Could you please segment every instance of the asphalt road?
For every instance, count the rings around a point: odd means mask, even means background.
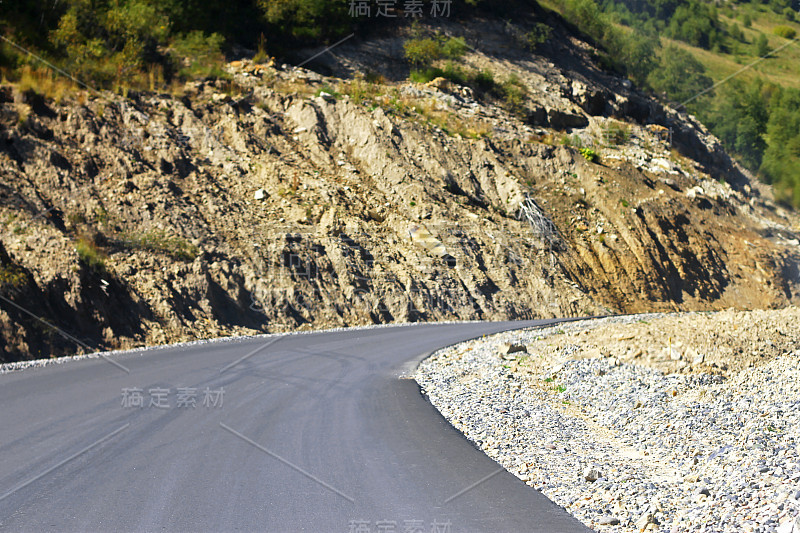
[[[478,335],[544,323],[540,321],[395,327],[283,336],[268,346],[265,337],[115,355],[112,359],[130,372],[104,359],[88,359],[0,375],[0,531],[198,531],[425,532],[568,532],[589,531],[563,510],[504,470],[464,438],[423,398],[415,381],[397,377],[427,352]]]

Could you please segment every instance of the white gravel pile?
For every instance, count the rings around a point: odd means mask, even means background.
[[[535,376],[509,360],[538,357],[536,353],[518,353],[501,358],[504,343],[528,344],[547,335],[594,326],[577,322],[550,329],[510,332],[444,349],[422,363],[415,376],[429,399],[455,427],[511,472],[552,499],[590,527],[600,531],[729,532],[800,532],[800,352],[775,358],[762,365],[742,371],[728,379],[704,374],[665,374],[611,358],[569,359],[569,346],[563,348],[562,358]],[[641,317],[607,318],[604,323],[634,321]]]

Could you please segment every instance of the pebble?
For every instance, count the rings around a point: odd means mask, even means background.
[[[601,472],[594,468],[590,468],[585,470],[583,474],[584,479],[588,482],[594,482],[603,477]]]

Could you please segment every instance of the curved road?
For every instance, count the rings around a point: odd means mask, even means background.
[[[497,465],[448,424],[421,395],[416,381],[397,378],[429,351],[476,336],[553,321],[419,325],[280,336],[276,339],[255,338],[114,355],[110,360],[88,359],[0,375],[0,531],[204,531],[417,532],[588,532],[577,520]]]

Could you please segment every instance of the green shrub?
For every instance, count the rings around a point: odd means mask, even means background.
[[[441,69],[432,67],[428,67],[420,70],[415,69],[410,72],[409,76],[409,80],[415,83],[427,83],[438,77],[443,77],[444,71]]]
[[[700,117],[723,143],[728,150],[735,153],[744,164],[754,170],[759,167],[766,145],[765,136],[769,115],[768,104],[764,96],[765,88],[760,82],[748,83],[738,79],[734,79],[721,87],[710,105],[701,110]]]
[[[441,45],[442,55],[447,58],[456,59],[461,57],[468,51],[468,46],[463,37],[452,37],[443,41]]]
[[[101,272],[105,270],[105,254],[99,246],[92,240],[86,237],[80,236],[75,245],[75,249],[79,257],[79,260],[91,269],[98,272]]]
[[[634,81],[645,86],[647,77],[657,64],[656,51],[659,45],[659,40],[657,36],[649,36],[637,31],[632,31],[626,34],[617,31],[608,39],[609,49],[614,61],[622,66],[622,70]]]
[[[592,162],[596,162],[600,159],[598,153],[594,150],[585,146],[584,148],[580,148],[580,152],[587,161]]]
[[[656,30],[645,24],[640,24],[630,30],[619,29],[613,22],[612,18],[602,11],[594,0],[557,0],[565,19],[574,24],[586,35],[604,48],[597,53],[594,58],[602,68],[622,74],[626,74],[638,83],[644,85],[648,74],[656,65],[656,51],[659,45],[659,41]],[[630,17],[634,16],[622,4],[612,4]],[[602,4],[614,14],[619,15],[619,10],[615,13],[611,10],[609,1]],[[642,29],[650,29],[646,34]]]
[[[358,77],[350,81],[340,85],[339,89],[342,93],[347,95],[356,103],[370,105],[374,104],[374,100],[380,93],[380,86],[374,83],[368,81],[364,78]],[[335,97],[334,98],[338,97],[339,93],[327,88],[324,90]]]
[[[541,23],[535,23],[532,29],[525,34],[527,48],[532,51],[536,50],[539,46],[547,41],[550,37],[552,29],[548,25]]]
[[[592,0],[560,0],[560,4],[562,8],[565,19],[578,27],[581,31],[600,44],[609,31],[610,24],[596,3]]]
[[[422,39],[410,39],[404,43],[404,51],[405,57],[413,66],[420,67],[426,67],[441,57],[442,53],[440,45],[435,39],[428,38]]]
[[[412,70],[409,76],[410,80],[416,83],[426,83],[436,78],[441,77],[460,85],[473,85],[473,80],[476,74],[475,71],[470,71],[449,61],[445,64],[443,68],[434,67],[430,67],[420,70]]]
[[[791,27],[783,25],[780,25],[773,28],[773,32],[774,34],[787,39],[793,39],[796,37],[797,33],[795,29]]]
[[[493,73],[489,70],[482,70],[476,74],[473,79],[476,88],[481,91],[487,92],[492,90],[495,86],[495,82]]]
[[[468,47],[464,39],[460,37],[454,37],[448,38],[438,35],[434,37],[424,38],[415,38],[407,40],[404,44],[404,54],[406,59],[415,67],[424,69],[437,60],[444,58],[456,59],[464,55],[468,49]]]
[[[499,90],[503,103],[505,109],[511,113],[517,115],[522,115],[525,111],[525,100],[527,96],[527,88],[516,74],[512,74],[509,78],[500,85]]]
[[[475,71],[470,71],[449,60],[441,70],[439,75],[451,81],[460,85],[472,85],[472,78],[474,77]]]
[[[364,88],[361,80],[353,80],[353,83],[347,85],[348,92],[355,100],[360,101],[364,96],[363,92]],[[342,94],[328,84],[324,84],[314,92],[314,96],[319,97],[324,92],[336,98],[340,97]]]
[[[252,59],[253,63],[260,64],[268,62],[270,58],[267,49],[267,42],[266,37],[262,31],[259,37],[258,41],[257,50]]]
[[[271,30],[268,34],[278,47],[283,48],[287,45],[303,45],[318,44],[323,41],[334,39],[347,33],[352,26],[353,20],[348,13],[348,2],[340,0],[255,0]],[[238,4],[221,6],[221,13],[225,15],[233,14],[245,7]]]
[[[192,31],[175,39],[172,45],[180,65],[179,72],[182,76],[190,78],[204,78],[209,77],[224,78],[228,75],[222,69],[225,59],[221,50],[224,40],[222,36],[216,33],[207,36],[202,31]]]

